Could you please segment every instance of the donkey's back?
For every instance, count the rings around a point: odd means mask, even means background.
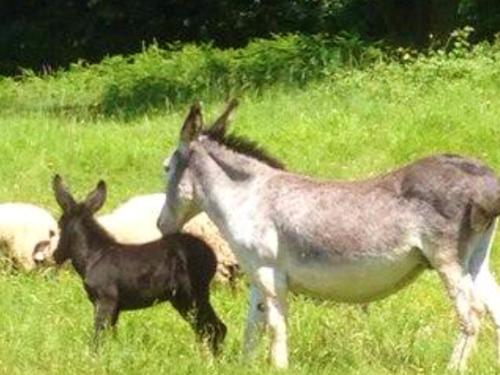
[[[451,220],[464,220],[463,224],[477,231],[484,229],[493,219],[500,214],[500,181],[492,169],[477,161],[457,155],[444,154],[428,157],[401,169],[395,173],[399,182],[397,192],[402,197],[409,200],[422,202],[430,207],[444,218]],[[391,181],[391,174],[385,176],[385,180]]]
[[[278,173],[272,178],[265,188],[263,204],[269,205],[270,210],[263,211],[270,214],[277,227],[287,231],[294,231],[312,235],[323,240],[335,236],[335,231],[358,232],[352,240],[362,247],[373,243],[369,237],[380,236],[385,238],[383,245],[387,244],[388,238],[399,237],[406,234],[409,229],[419,229],[421,234],[427,236],[436,231],[451,230],[466,230],[483,231],[500,212],[500,181],[492,170],[479,162],[460,156],[444,154],[425,158],[386,174],[365,180],[353,181],[319,181],[300,175],[284,172]],[[337,243],[338,251],[342,252],[343,240],[330,238]]]

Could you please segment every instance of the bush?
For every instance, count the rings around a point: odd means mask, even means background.
[[[169,49],[163,49],[153,44],[142,52],[129,57],[117,56],[105,58],[101,63],[92,65],[80,63],[71,65],[68,70],[44,75],[36,75],[30,71],[15,79],[4,79],[2,91],[6,92],[6,101],[16,109],[40,109],[59,112],[86,113],[128,117],[154,110],[186,103],[198,98],[224,98],[232,94],[250,90],[259,91],[273,84],[292,85],[303,85],[308,82],[328,75],[342,66],[362,66],[380,57],[382,53],[365,55],[359,51],[365,50],[364,42],[347,34],[331,39],[319,36],[288,35],[267,39],[254,40],[244,48],[221,50],[210,45],[178,44],[171,45]]]
[[[149,112],[168,109],[202,98],[207,101],[222,100],[234,95],[240,96],[246,92],[260,92],[273,85],[301,87],[310,82],[325,79],[335,79],[356,69],[363,69],[375,65],[371,72],[379,72],[387,67],[398,70],[405,69],[407,78],[424,82],[441,79],[464,78],[474,79],[478,74],[483,75],[496,70],[484,69],[484,64],[495,64],[500,56],[498,42],[493,44],[485,43],[473,46],[467,41],[473,29],[465,28],[452,33],[447,43],[440,48],[419,52],[402,48],[390,50],[376,44],[368,44],[353,35],[341,34],[333,38],[318,36],[290,35],[252,41],[245,48],[221,50],[210,45],[176,44],[165,50],[153,44],[142,52],[128,57],[119,56],[109,57],[98,64],[88,65],[81,63],[71,65],[67,71],[62,70],[39,76],[27,70],[21,77],[0,79],[0,90],[2,101],[1,111],[30,111],[37,110],[82,116],[116,116],[127,119]]]

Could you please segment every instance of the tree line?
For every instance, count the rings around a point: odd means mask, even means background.
[[[333,35],[342,31],[354,34],[368,41],[382,40],[398,45],[421,48],[444,39],[455,28],[467,25],[474,27],[476,40],[491,39],[500,31],[500,1],[496,0],[269,0],[201,0],[194,1],[163,0],[3,0],[0,9],[0,75],[18,75],[22,67],[38,71],[51,70],[80,60],[95,62],[108,55],[134,53],[153,42],[163,45],[179,42],[198,42],[209,43],[223,48],[244,46],[252,38],[265,38],[275,34],[296,33]]]

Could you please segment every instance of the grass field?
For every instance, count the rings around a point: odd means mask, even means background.
[[[500,173],[500,65],[477,58],[433,67],[433,62],[417,63],[410,69],[402,65],[385,65],[348,73],[301,88],[274,88],[257,95],[245,94],[234,121],[234,131],[261,142],[273,154],[284,160],[290,169],[322,177],[355,179],[373,175],[434,152],[453,152],[478,157]],[[263,344],[257,359],[251,364],[243,362],[240,357],[242,335],[247,304],[247,286],[241,282],[235,295],[224,286],[216,285],[212,298],[217,311],[228,326],[229,331],[223,355],[215,361],[194,343],[193,334],[169,306],[161,305],[143,311],[123,314],[116,338],[109,338],[98,355],[92,355],[88,346],[92,331],[92,311],[78,279],[68,268],[59,272],[49,271],[25,275],[5,270],[0,272],[0,374],[158,374],[232,374],[274,373],[266,361]],[[62,175],[77,196],[84,196],[101,177],[109,183],[109,197],[104,212],[134,194],[161,191],[164,186],[161,162],[175,141],[187,108],[159,114],[146,114],[126,123],[115,118],[47,114],[43,109],[19,112],[14,108],[0,110],[0,201],[30,201],[49,208],[55,214],[59,214],[50,188],[51,177],[56,172]],[[385,300],[371,304],[367,314],[358,307],[296,296],[290,296],[290,374],[440,374],[444,372],[457,331],[455,315],[435,274],[428,272],[407,289]],[[485,320],[479,343],[470,363],[470,374],[497,374],[493,327]],[[493,267],[500,275],[500,243],[497,239],[493,253]],[[222,103],[206,103],[206,118],[214,117]]]

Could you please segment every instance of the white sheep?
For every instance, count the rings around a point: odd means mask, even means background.
[[[154,194],[140,195],[128,200],[110,213],[96,218],[103,227],[114,236],[117,241],[124,243],[135,244],[147,242],[159,239],[162,235],[158,229],[156,223],[166,199],[165,193],[158,193]],[[217,278],[220,280],[232,280],[238,268],[237,262],[227,243],[220,234],[216,226],[213,224],[205,213],[201,213],[193,218],[184,226],[183,231],[199,237],[208,243],[214,250],[218,259],[218,267]]]
[[[136,244],[153,241],[162,237],[162,235],[156,226],[156,222],[165,201],[165,193],[159,193],[155,194],[151,194],[135,196],[122,204],[110,213],[97,217],[98,222],[109,231],[118,242],[132,244]]]
[[[39,264],[52,260],[52,254],[56,249],[59,238],[59,232],[57,222],[49,212],[44,209],[29,203],[13,202],[0,204],[0,252],[3,252],[7,258],[17,266],[29,271],[33,269]]]

